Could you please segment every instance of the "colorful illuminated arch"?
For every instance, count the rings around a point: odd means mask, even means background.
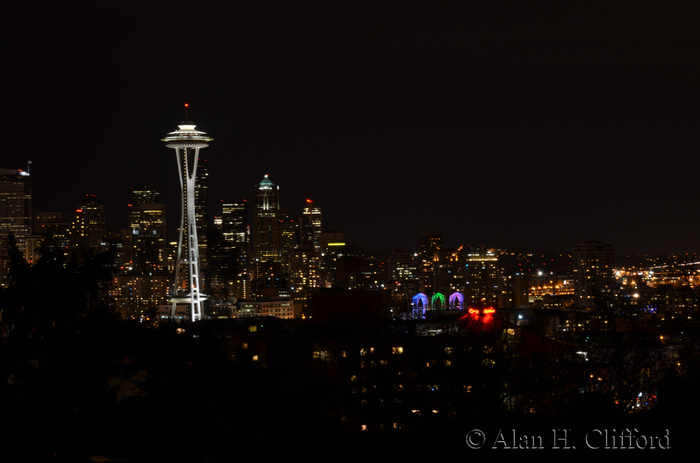
[[[438,292],[432,296],[431,303],[431,309],[436,310],[440,310],[445,309],[446,305],[446,300],[445,296],[441,293]]]
[[[463,295],[459,292],[455,292],[450,296],[449,301],[449,308],[452,310],[464,309],[464,299]]]
[[[427,296],[423,293],[418,293],[413,297],[412,301],[414,310],[421,309],[424,311],[428,309],[429,304]]]

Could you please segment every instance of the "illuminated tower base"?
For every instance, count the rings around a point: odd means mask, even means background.
[[[175,149],[182,192],[182,202],[181,217],[173,291],[170,297],[172,304],[172,315],[175,316],[177,304],[190,304],[190,319],[195,322],[203,317],[202,302],[208,298],[202,291],[200,283],[199,262],[199,253],[195,209],[195,186],[199,153],[200,149],[208,146],[207,142],[212,140],[203,132],[195,130],[195,125],[191,122],[182,122],[177,131],[169,133],[162,141],[167,143],[167,147]],[[183,288],[180,284],[180,275],[181,267],[187,270],[187,287]],[[185,246],[183,253],[183,242]]]

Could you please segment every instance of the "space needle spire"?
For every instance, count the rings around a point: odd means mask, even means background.
[[[195,130],[195,124],[189,120],[180,123],[178,131],[170,132],[162,141],[167,143],[167,147],[175,150],[182,193],[182,203],[181,216],[173,290],[170,297],[172,304],[172,315],[175,316],[177,303],[190,304],[190,321],[196,321],[201,319],[203,314],[202,303],[208,297],[202,292],[199,268],[199,251],[195,210],[195,187],[199,154],[199,150],[208,146],[208,142],[213,140],[203,132]],[[186,268],[186,275],[183,283],[180,272]],[[185,104],[186,119],[188,119],[188,104]]]

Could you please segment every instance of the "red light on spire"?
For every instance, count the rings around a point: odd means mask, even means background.
[[[308,203],[312,203],[314,202],[310,199],[306,199],[306,202]]]

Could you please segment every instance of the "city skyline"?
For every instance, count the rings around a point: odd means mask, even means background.
[[[691,172],[697,167],[695,121],[690,115],[699,102],[696,11],[667,5],[660,20],[656,4],[636,2],[634,9],[590,3],[586,9],[484,6],[477,8],[450,2],[429,8],[408,2],[400,10],[389,3],[279,6],[275,13],[256,6],[232,5],[179,10],[176,5],[148,4],[135,11],[99,7],[52,7],[36,12],[23,5],[11,5],[8,17],[20,18],[3,29],[9,85],[1,120],[11,134],[0,168],[25,168],[30,160],[36,211],[71,210],[88,193],[103,199],[109,228],[126,223],[130,187],[149,184],[159,189],[171,215],[176,214],[179,195],[173,161],[158,140],[184,118],[183,103],[191,103],[190,116],[204,132],[216,134],[217,143],[208,150],[211,202],[252,200],[254,187],[266,173],[280,188],[280,206],[296,209],[309,197],[324,208],[324,228],[342,230],[347,240],[368,249],[415,248],[420,230],[443,230],[446,247],[473,244],[516,250],[566,250],[594,238],[613,245],[620,253],[693,252],[699,249]],[[175,63],[196,55],[201,71],[182,74]],[[185,40],[172,27],[186,10],[192,27]]]
[[[447,235],[445,240],[441,240],[440,248],[446,250],[464,247],[487,248],[512,253],[570,253],[577,247],[585,243],[602,241],[594,237],[557,248],[549,246],[539,247],[529,246],[527,242],[516,248],[507,248],[490,241],[469,243]],[[348,238],[344,240],[353,245],[359,245],[363,251],[371,254],[376,252],[387,255],[392,251],[406,251],[417,254],[421,252],[421,236],[426,233],[439,233],[442,238],[451,232],[440,229],[420,229],[413,236],[403,235],[396,237],[395,245],[390,244],[386,247],[375,246],[370,242],[366,248],[358,242]],[[77,211],[81,212],[86,199],[93,198],[102,203],[101,197],[88,193],[73,205],[67,204],[56,210],[37,210],[33,206],[35,218],[45,214],[62,214],[64,223],[70,221]],[[220,224],[215,223],[217,218],[221,220],[222,216],[232,204],[236,205],[236,200],[210,201],[208,213],[211,217],[209,227],[202,226],[198,217],[196,226],[204,232],[207,228],[224,231]],[[132,201],[119,207],[118,214],[127,216],[120,217],[118,223],[112,219],[111,225],[117,223],[116,227],[104,227],[105,237],[110,233],[117,233],[130,228],[130,216],[134,203],[132,195]],[[624,245],[619,247],[624,249],[619,252],[617,243],[605,243],[615,247],[617,256],[653,254],[661,256],[696,255],[695,249],[665,252],[644,250],[637,252],[626,252]],[[291,207],[283,207],[279,209],[295,221],[304,220],[304,215],[308,213],[309,203],[316,202],[307,198],[303,203],[295,204]],[[166,243],[176,242],[178,233],[177,220],[173,219],[167,222],[168,226]],[[255,226],[255,215],[251,212],[247,218],[247,226],[253,235]],[[133,196],[134,190],[149,189],[159,195],[161,191],[157,188],[133,186],[128,189]],[[163,213],[172,208],[168,214],[175,216],[178,212],[178,204],[168,204]],[[322,231],[328,233],[339,233],[346,235],[345,231],[323,226]],[[114,211],[106,211],[103,205],[103,213],[105,217],[115,216]],[[264,181],[270,182],[269,175],[264,174]],[[253,200],[242,198],[240,202],[248,202]],[[31,203],[36,203],[34,196]],[[20,169],[19,173],[27,173]],[[254,192],[249,197],[254,198]],[[109,220],[104,223],[110,224]],[[27,178],[32,176],[27,174]]]

